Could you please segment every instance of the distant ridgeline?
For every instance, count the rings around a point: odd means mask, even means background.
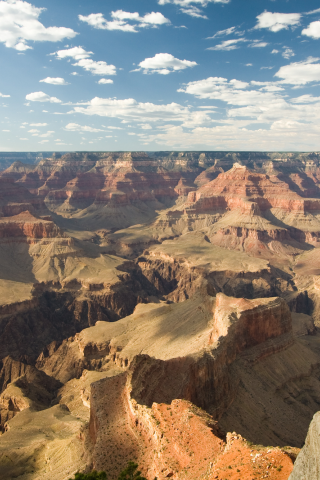
[[[4,170],[10,166],[14,162],[19,161],[26,164],[35,164],[44,158],[52,157],[54,152],[0,152],[0,171]]]
[[[199,168],[204,170],[208,168],[216,166],[225,171],[231,168],[235,162],[254,170],[258,170],[262,168],[276,169],[281,168],[281,170],[301,166],[301,164],[305,167],[318,167],[320,164],[320,152],[262,152],[244,151],[240,152],[220,151],[189,151],[127,152],[121,151],[117,152],[99,151],[94,152],[0,152],[0,172],[11,166],[15,162],[32,165],[37,164],[45,159],[57,160],[61,158],[65,162],[96,162],[109,160],[116,161],[122,160],[127,162],[131,162],[136,165],[138,161],[143,164],[147,161],[153,161],[155,165],[160,166],[168,170],[179,170]]]

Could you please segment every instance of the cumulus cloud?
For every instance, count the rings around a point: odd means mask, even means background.
[[[176,58],[172,55],[167,53],[160,53],[151,58],[147,58],[138,64],[140,68],[133,71],[138,71],[142,69],[144,74],[151,73],[156,73],[166,75],[174,71],[184,70],[189,67],[193,67],[197,65],[195,61],[181,60]]]
[[[320,119],[320,97],[305,95],[291,101],[285,93],[281,82],[245,82],[234,79],[230,80],[220,77],[212,77],[194,82],[190,82],[178,91],[193,95],[201,99],[218,100],[226,103],[225,115],[216,119],[213,126],[207,124],[190,125],[192,124],[174,125],[171,121],[158,127],[158,131],[146,132],[143,138],[147,141],[169,146],[178,146],[182,148],[194,148],[199,145],[220,150],[235,150],[239,148],[257,150],[276,150],[297,149],[302,150],[319,149]]]
[[[33,48],[26,43],[29,41],[46,41],[55,42],[60,41],[66,38],[72,38],[78,34],[70,28],[60,27],[50,27],[46,28],[38,19],[41,13],[47,9],[39,8],[25,1],[19,0],[0,0],[0,41],[10,48],[14,48],[19,51],[24,51]]]
[[[277,32],[283,29],[287,29],[290,27],[298,26],[300,24],[301,14],[295,13],[290,14],[284,13],[274,13],[266,11],[257,16],[258,24],[253,28],[257,29],[261,29],[265,28],[273,32]]]
[[[105,130],[95,128],[88,126],[84,126],[74,123],[70,123],[66,125],[65,130],[69,131],[84,132],[88,132],[92,133],[101,132]]]
[[[79,15],[79,20],[87,23],[97,29],[115,30],[119,30],[127,32],[137,32],[139,28],[153,27],[154,28],[160,25],[171,23],[170,20],[163,16],[163,14],[159,12],[152,12],[141,17],[138,12],[128,12],[121,10],[111,12],[112,21],[109,21],[105,19],[102,13],[92,14],[87,16]]]
[[[227,123],[213,126],[198,126],[191,130],[187,130],[180,126],[172,125],[168,125],[161,132],[147,136],[148,142],[155,142],[160,145],[170,148],[174,147],[185,149],[202,149],[205,147],[209,150],[239,150],[268,151],[272,150],[277,151],[295,150],[308,151],[311,149],[318,150],[319,146],[319,128],[315,123],[310,125],[301,121],[283,119],[274,121],[271,125],[258,128],[246,127],[241,120],[236,121],[232,118],[232,124]]]
[[[281,82],[294,85],[304,85],[311,82],[320,81],[320,63],[315,63],[320,60],[319,58],[310,57],[306,60],[301,62],[296,62],[288,65],[282,66],[279,70],[275,75],[283,80]]]
[[[206,112],[193,111],[189,108],[176,103],[161,105],[149,102],[145,103],[139,102],[131,98],[126,99],[106,98],[95,97],[89,102],[80,105],[76,105],[70,113],[79,113],[87,115],[95,115],[123,120],[135,121],[146,124],[146,123],[166,121],[176,121],[183,122],[184,125],[198,125],[212,121]]]
[[[50,84],[55,85],[66,85],[70,84],[63,79],[64,78],[58,77],[48,77],[39,81],[41,84],[41,82]]]
[[[9,96],[11,95],[7,95],[0,93],[0,97],[5,98],[11,97]]]
[[[310,37],[314,39],[319,39],[320,37],[320,21],[313,21],[315,22],[311,22],[308,27],[302,30],[302,34]]]
[[[178,92],[188,93],[202,99],[221,100],[231,105],[246,106],[246,105],[267,104],[274,99],[274,95],[264,91],[266,86],[271,86],[270,84],[262,83],[253,83],[253,87],[258,85],[259,89],[255,89],[251,88],[249,83],[233,79],[229,81],[225,78],[221,77],[211,77],[198,81],[190,82],[184,87],[178,90]]]
[[[98,83],[99,84],[113,84],[113,80],[109,79],[108,79],[103,78],[99,80]]]
[[[75,47],[67,49],[58,51],[50,55],[55,55],[57,59],[72,58],[77,61],[71,65],[81,67],[95,75],[116,75],[116,68],[114,65],[110,65],[103,61],[93,61],[90,57],[94,52],[88,52],[81,47]]]
[[[234,39],[226,40],[212,47],[207,48],[207,50],[215,50],[230,51],[239,48],[239,45],[237,45],[241,42],[246,42],[247,40],[243,38],[237,38],[239,39]]]
[[[283,53],[282,51],[282,55],[285,59],[289,59],[294,56],[295,56],[295,54],[291,48],[285,47]]]
[[[46,123],[32,123],[34,124],[30,124],[30,126],[41,127],[49,125]]]
[[[27,95],[26,96],[26,100],[33,101],[43,102],[58,103],[62,103],[60,102],[62,101],[55,97],[51,97],[48,95],[41,91],[39,92],[34,92]]]

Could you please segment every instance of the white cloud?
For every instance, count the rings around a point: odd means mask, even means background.
[[[52,134],[56,133],[53,131],[49,131],[43,134],[38,135],[38,137],[40,137],[44,138],[52,136]]]
[[[292,63],[286,66],[282,66],[279,71],[274,75],[282,79],[282,82],[294,85],[304,85],[310,82],[320,81],[320,63],[314,63],[320,60],[319,58],[310,57],[306,60],[301,62]]]
[[[40,127],[49,125],[46,123],[32,123],[34,124],[30,124],[30,126]]]
[[[217,32],[217,33],[210,37],[207,37],[207,39],[211,39],[222,36],[227,35],[228,35],[236,33],[236,28],[238,28],[234,26],[220,31]]]
[[[56,132],[52,131],[47,131],[46,133],[40,134],[38,129],[32,129],[27,132],[33,134],[31,135],[36,137],[45,138],[49,137],[54,133]]]
[[[77,72],[73,72],[71,73],[70,74],[70,75],[77,76],[80,74]]]
[[[261,87],[258,90],[254,89],[249,89],[250,85],[249,83],[240,81],[233,79],[229,81],[225,78],[219,77],[210,77],[203,80],[188,83],[185,87],[178,90],[180,92],[191,94],[201,99],[207,99],[220,100],[232,105],[242,106],[251,105],[257,105],[267,104],[275,99],[274,95],[264,91],[267,83],[253,83],[253,85]],[[271,86],[268,82],[267,86]]]
[[[286,59],[288,59],[294,56],[295,56],[295,54],[291,48],[286,47],[282,53],[282,56]]]
[[[50,27],[46,28],[38,19],[41,13],[47,9],[39,8],[25,1],[19,0],[0,0],[0,41],[10,48],[14,48],[19,51],[22,51],[33,48],[26,43],[29,41],[46,41],[55,42],[60,41],[66,38],[72,38],[78,34],[70,28],[60,27]]]
[[[201,18],[208,19],[208,17],[202,13],[202,12],[198,7],[189,5],[191,6],[187,7],[188,8],[182,7],[180,9],[181,12],[193,17],[197,18]]]
[[[9,96],[11,95],[7,95],[0,93],[0,97],[5,98],[11,97]]]
[[[79,60],[76,64],[73,64],[81,67],[95,75],[116,75],[116,67],[113,65],[109,65],[105,62],[104,61],[100,61],[96,62],[91,59],[81,59],[83,60]]]
[[[113,80],[109,79],[101,78],[103,79],[101,79],[96,83],[101,84],[113,84]]]
[[[262,48],[267,46],[268,44],[269,43],[257,40],[253,40],[253,42],[249,44],[249,47],[258,48]]]
[[[115,126],[109,126],[106,128],[110,129],[115,130],[123,130],[123,128]]]
[[[92,133],[101,132],[104,130],[95,128],[88,126],[84,126],[74,123],[70,123],[66,125],[65,130],[69,131],[84,132],[90,132]]]
[[[56,78],[50,77],[48,77],[39,81],[41,84],[41,82],[50,84],[55,85],[67,85],[70,84],[63,79],[64,78],[58,77],[54,77]]]
[[[161,5],[170,4],[175,4],[181,6],[188,6],[195,3],[199,4],[203,7],[207,6],[207,4],[212,2],[215,3],[221,3],[226,4],[230,2],[230,0],[158,0],[158,4]]]
[[[140,125],[141,129],[145,130],[149,130],[153,128],[152,127],[150,124],[140,124],[139,127]]]
[[[305,13],[308,15],[315,14],[316,13],[320,13],[320,8],[313,10]]]
[[[291,102],[294,103],[310,103],[319,102],[319,97],[313,97],[312,95],[306,94],[292,99],[291,98]]]
[[[302,34],[310,37],[314,39],[319,39],[320,37],[320,21],[314,21],[316,22],[311,22],[308,27],[302,30]]]
[[[290,27],[296,26],[300,24],[301,14],[295,13],[290,14],[284,13],[274,13],[266,11],[257,16],[258,22],[254,28],[259,29],[266,28],[273,32],[277,32],[283,29],[287,29]]]
[[[91,14],[87,16],[79,15],[79,20],[87,23],[97,29],[114,30],[119,30],[127,32],[138,32],[137,28],[153,27],[154,28],[160,25],[172,23],[159,12],[152,12],[140,17],[138,12],[131,13],[122,10],[118,10],[111,12],[112,20],[110,21],[105,19],[102,13],[95,14]],[[132,22],[134,23],[127,23]]]
[[[210,122],[211,119],[206,112],[200,111],[191,111],[190,107],[186,107],[176,103],[161,105],[149,102],[145,103],[139,102],[131,98],[126,99],[106,98],[95,97],[83,107],[83,104],[76,106],[70,113],[81,113],[87,115],[95,115],[112,118],[117,118],[121,120],[137,121],[141,123],[165,121],[176,121],[183,122],[184,125],[199,125]]]
[[[280,53],[279,52],[279,50],[275,49],[273,49],[271,53],[274,54]]]
[[[41,92],[34,92],[27,95],[26,96],[26,100],[43,102],[58,103],[62,103],[60,102],[62,101],[55,97],[51,97],[43,92],[39,91]]]
[[[10,130],[1,130],[4,132],[10,132]]]
[[[21,140],[25,141],[30,139],[26,138],[20,138],[20,140]]]
[[[74,60],[78,60],[86,58],[88,58],[94,53],[92,52],[87,52],[86,50],[79,46],[80,47],[74,47],[64,50],[60,50],[56,52],[51,54],[51,55],[55,55],[60,59],[68,58],[70,57],[74,59]]]
[[[207,50],[215,50],[230,51],[239,48],[239,45],[237,45],[241,42],[246,42],[247,40],[243,38],[237,38],[239,39],[234,39],[226,40],[212,47],[207,48]]]
[[[49,142],[49,140],[43,140],[37,143],[42,144]]]
[[[181,12],[197,18],[202,18],[207,19],[208,17],[202,13],[202,12],[195,4],[202,7],[206,7],[210,3],[219,3],[226,4],[230,2],[230,0],[158,0],[158,4],[162,5],[169,4],[174,4],[179,6]]]
[[[72,66],[79,66],[83,68],[87,71],[89,71],[93,74],[98,75],[116,75],[116,67],[113,65],[109,65],[103,61],[99,61],[97,62],[89,58],[94,52],[88,52],[81,47],[75,47],[68,49],[64,50],[60,50],[50,55],[56,55],[57,59],[72,58],[77,61]]]
[[[167,53],[160,53],[151,58],[147,58],[139,63],[139,69],[135,70],[136,71],[143,69],[145,74],[150,73],[157,73],[165,75],[175,71],[183,70],[189,67],[192,67],[197,65],[195,61],[181,60],[176,58],[172,55]]]

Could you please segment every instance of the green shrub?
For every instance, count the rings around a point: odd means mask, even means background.
[[[141,473],[138,469],[138,464],[137,464],[133,462],[129,462],[127,467],[122,471],[118,477],[118,480],[146,480],[144,476],[142,478]]]
[[[89,473],[76,473],[74,479],[69,479],[72,480],[107,480],[107,476],[105,472],[101,471],[102,472],[93,471]]]

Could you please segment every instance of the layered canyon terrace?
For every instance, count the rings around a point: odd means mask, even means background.
[[[67,480],[78,471],[104,470],[112,480],[134,459],[148,480],[216,480],[263,479],[280,480],[317,479],[318,432],[320,399],[320,153],[260,152],[86,152],[49,154],[33,157],[29,165],[24,157],[9,165],[7,155],[0,177],[0,479],[37,480]]]

